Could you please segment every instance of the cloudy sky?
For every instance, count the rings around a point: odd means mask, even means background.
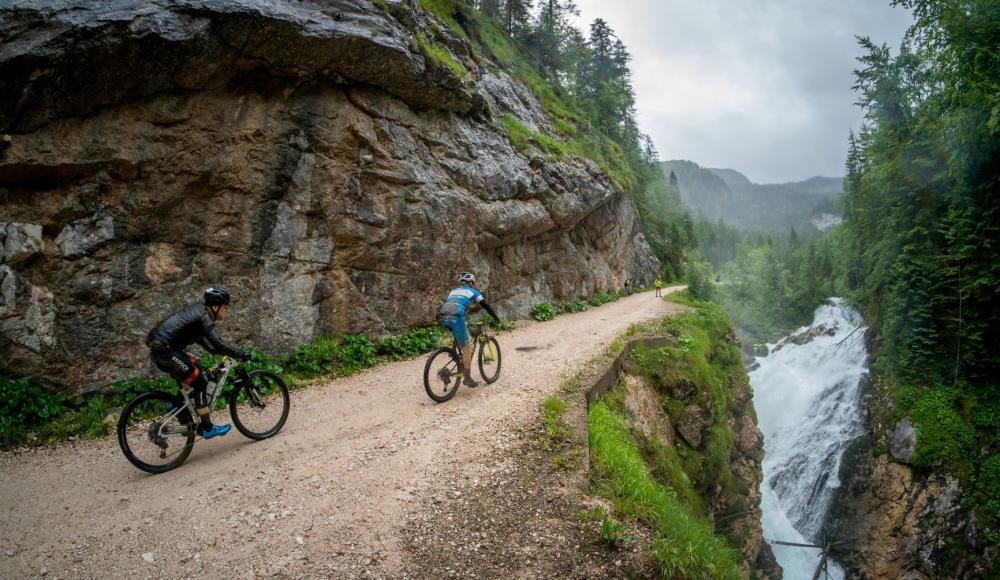
[[[640,128],[652,137],[662,159],[689,159],[703,166],[737,169],[759,184],[803,179],[816,175],[837,176],[842,175],[848,131],[859,126],[861,116],[852,87],[856,56],[861,54],[853,35],[863,35],[897,48],[911,17],[904,9],[890,7],[887,0],[587,0],[576,0],[581,12],[577,25],[587,34],[592,20],[602,16],[631,51]]]

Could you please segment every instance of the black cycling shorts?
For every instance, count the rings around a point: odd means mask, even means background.
[[[180,350],[167,348],[151,350],[150,357],[154,364],[161,370],[167,373],[180,384],[189,386],[199,391],[204,390],[207,382],[194,357]]]

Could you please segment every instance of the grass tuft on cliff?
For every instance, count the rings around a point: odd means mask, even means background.
[[[637,328],[636,333],[669,336],[671,340],[661,348],[644,348],[639,344],[632,350],[625,372],[640,376],[662,396],[663,411],[676,426],[691,404],[709,408],[713,414],[700,447],[692,448],[679,438],[672,444],[628,427],[630,412],[626,407],[627,388],[621,383],[590,409],[588,420],[596,490],[615,502],[616,508],[624,517],[637,517],[652,524],[658,532],[652,555],[663,578],[738,578],[741,558],[729,538],[716,534],[701,499],[720,486],[726,496],[744,496],[747,484],[731,472],[735,433],[729,423],[731,417],[754,413],[752,405],[739,396],[749,387],[730,319],[716,304],[698,301],[688,293],[670,298],[691,307],[688,311]]]
[[[591,457],[598,491],[613,500],[618,511],[627,517],[638,517],[653,525],[658,533],[652,547],[652,555],[662,576],[668,578],[739,578],[738,556],[735,549],[714,534],[710,522],[698,515],[679,498],[675,490],[653,479],[632,436],[622,418],[601,401],[591,408],[588,419]]]
[[[438,66],[442,66],[449,69],[459,78],[463,77],[466,72],[464,67],[453,56],[447,49],[427,38],[422,32],[418,32],[414,38],[417,47],[424,56],[432,63]]]

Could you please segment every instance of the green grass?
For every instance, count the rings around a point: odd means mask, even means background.
[[[417,47],[431,63],[448,68],[453,72],[456,77],[461,78],[465,75],[465,68],[454,57],[449,50],[429,39],[422,32],[418,32],[414,38]]]
[[[542,406],[542,420],[546,438],[545,447],[546,450],[552,450],[569,441],[572,435],[572,431],[562,420],[562,415],[567,407],[567,402],[556,396],[550,396],[543,401]]]
[[[657,532],[650,552],[663,578],[739,578],[739,555],[725,540],[714,535],[711,524],[705,519],[698,516],[679,496],[677,491],[656,481],[651,475],[634,440],[621,417],[612,412],[602,401],[591,407],[588,418],[591,456],[597,489],[603,495],[612,499],[618,511],[626,516],[637,517],[651,524]]]
[[[551,154],[558,155],[563,155],[566,151],[566,147],[561,143],[543,134],[533,130],[519,121],[510,114],[505,114],[501,116],[500,121],[507,132],[512,144],[518,151],[523,153],[528,152],[531,144],[534,144],[543,150]]]

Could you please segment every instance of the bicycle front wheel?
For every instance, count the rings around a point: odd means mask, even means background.
[[[248,380],[239,386],[230,399],[230,412],[234,425],[240,433],[251,439],[260,440],[272,437],[280,431],[287,419],[290,407],[290,400],[288,388],[277,374],[264,370],[257,370],[248,373]]]
[[[426,392],[431,399],[440,403],[450,400],[456,392],[461,381],[461,359],[454,349],[448,348],[439,348],[430,355],[425,366],[423,378]]]
[[[191,453],[197,430],[190,413],[187,409],[176,414],[172,413],[183,403],[178,398],[157,390],[141,394],[126,405],[120,416],[117,428],[118,442],[125,457],[135,466],[144,471],[155,474],[166,472],[181,465]]]
[[[489,385],[498,379],[501,368],[501,353],[498,341],[494,337],[490,336],[485,339],[481,344],[478,353],[478,365],[482,377]]]

